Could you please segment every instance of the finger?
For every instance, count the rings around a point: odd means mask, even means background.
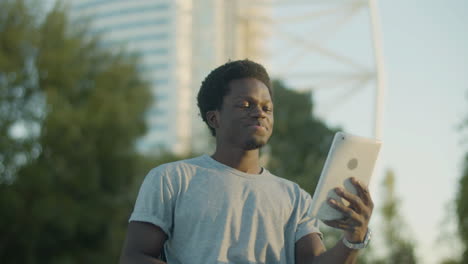
[[[373,203],[368,187],[366,186],[361,182],[356,179],[357,178],[352,177],[351,180],[352,183],[356,188],[358,192],[358,194],[364,204],[373,208]]]
[[[331,227],[343,230],[349,230],[350,228],[349,224],[346,224],[340,221],[334,220],[324,220],[323,222],[327,225]]]
[[[361,212],[366,210],[366,205],[365,205],[360,197],[351,193],[352,192],[347,191],[342,188],[336,188],[335,191],[339,196],[346,200],[350,203],[350,207],[356,211],[357,213],[361,213]]]
[[[324,220],[326,221],[323,221],[326,225],[339,229],[353,232],[356,228],[358,226],[356,225],[350,221],[340,220]]]
[[[360,197],[362,202],[365,206],[364,208],[365,208],[360,214],[366,219],[370,219],[374,206],[372,199],[370,195],[368,187],[366,186],[361,182],[352,177],[351,180],[352,184],[355,186],[359,196]]]
[[[330,205],[331,206],[344,214],[345,218],[350,218],[360,223],[362,222],[362,217],[351,208],[343,205],[339,203],[332,199],[328,199],[330,200],[328,201]]]

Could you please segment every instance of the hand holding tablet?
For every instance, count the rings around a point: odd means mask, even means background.
[[[377,159],[381,144],[379,140],[360,137],[341,132],[337,132],[335,136],[329,152],[312,200],[312,215],[317,218],[323,221],[344,219],[350,216],[344,213],[350,205],[349,200],[356,196],[364,198],[368,196],[362,193],[368,191],[367,188]],[[329,204],[330,199],[336,203]],[[351,204],[352,208],[358,205]],[[358,200],[356,202],[367,202]]]

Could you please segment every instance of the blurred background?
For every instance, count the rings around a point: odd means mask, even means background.
[[[468,162],[467,158],[468,24],[468,2],[461,0],[438,1],[288,0],[62,0],[0,0],[0,263],[114,263],[118,260],[127,224],[140,184],[148,171],[159,164],[212,152],[214,143],[198,113],[196,97],[201,82],[212,69],[230,60],[249,58],[265,65],[274,80],[275,106],[275,131],[269,145],[262,150],[262,161],[274,174],[297,182],[308,192],[313,193],[334,133],[339,130],[358,135],[382,139],[383,145],[370,187],[376,206],[371,223],[374,235],[371,247],[362,252],[358,263],[468,263]],[[323,226],[326,244],[330,246],[340,238],[340,234]]]

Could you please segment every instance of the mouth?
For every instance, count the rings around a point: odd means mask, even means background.
[[[268,130],[267,127],[259,123],[255,124],[250,124],[246,126],[250,128],[251,128],[257,131],[260,130],[266,131]]]

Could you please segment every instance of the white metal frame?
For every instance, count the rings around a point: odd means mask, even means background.
[[[377,138],[382,138],[382,123],[384,96],[386,82],[384,65],[382,41],[377,4],[377,0],[245,0],[252,4],[263,5],[273,8],[302,4],[311,6],[319,4],[331,5],[330,7],[320,10],[309,10],[301,14],[277,17],[240,17],[241,21],[252,20],[263,21],[272,31],[274,36],[295,46],[294,53],[284,65],[284,72],[271,74],[278,78],[284,79],[295,77],[315,79],[309,86],[299,88],[302,90],[328,89],[338,87],[344,84],[348,84],[348,90],[336,100],[335,104],[350,97],[371,81],[375,80],[374,120],[373,135]],[[371,34],[375,64],[374,68],[370,68],[344,54],[338,53],[327,47],[326,41],[327,37],[322,34],[320,40],[314,39],[309,36],[295,34],[284,30],[279,27],[282,23],[299,23],[306,20],[316,19],[339,14],[339,18],[321,30],[330,37],[354,17],[362,9],[368,9],[370,18]],[[291,72],[298,60],[304,57],[304,52],[312,52],[336,62],[352,67],[357,71],[349,72],[331,71],[295,73]]]

